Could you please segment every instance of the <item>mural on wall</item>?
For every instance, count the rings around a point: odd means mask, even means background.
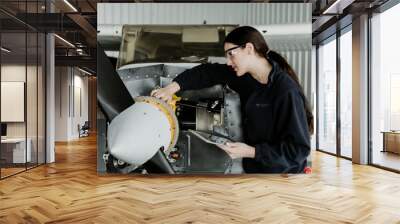
[[[222,23],[209,25],[159,24],[152,25],[124,24],[115,24],[111,26],[98,25],[98,91],[97,95],[99,104],[98,124],[98,172],[130,173],[149,174],[153,173],[184,174],[208,173],[219,174],[260,173],[303,173],[309,171],[311,165],[307,158],[310,151],[309,135],[304,109],[297,118],[306,125],[295,135],[304,137],[304,144],[298,144],[287,138],[286,130],[281,132],[281,136],[273,131],[279,117],[272,114],[272,107],[264,107],[257,109],[265,112],[247,110],[248,104],[242,101],[257,96],[258,89],[216,81],[212,82],[212,75],[219,75],[212,67],[228,69],[232,79],[238,80],[239,84],[247,79],[255,88],[257,80],[247,72],[244,79],[240,79],[227,64],[226,47],[224,42],[227,35],[242,25],[240,22],[230,25]],[[278,24],[251,26],[268,44],[272,52],[303,50],[289,47],[296,46],[311,51],[311,18],[307,23],[283,24],[280,30]],[[172,95],[171,99],[166,100],[156,93],[167,90],[183,77],[184,71],[187,78],[200,81]],[[270,55],[266,58],[276,71],[279,66]],[[113,4],[100,4],[100,12],[105,10]],[[303,54],[307,62],[311,63],[311,54]],[[250,105],[270,105],[253,100]],[[293,115],[287,107],[281,114]],[[229,57],[236,48],[229,45]],[[269,31],[271,35],[269,40],[263,34]],[[308,10],[309,4],[304,4],[303,10]],[[262,8],[270,4],[257,4]],[[122,7],[131,4],[118,4]],[[253,112],[258,113],[254,119]],[[258,141],[263,138],[266,142]],[[197,74],[196,70],[204,74]]]

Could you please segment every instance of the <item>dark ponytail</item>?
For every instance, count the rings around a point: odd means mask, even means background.
[[[304,91],[295,72],[292,68],[288,63],[285,58],[284,58],[278,53],[274,51],[270,50],[269,49],[265,55],[265,56],[267,60],[270,59],[278,63],[278,64],[292,79],[298,85],[305,103],[305,108],[308,126],[308,127],[310,134],[313,134],[314,130],[314,119],[310,105],[306,97],[305,96]]]
[[[300,84],[298,77],[295,72],[292,68],[288,63],[285,58],[278,53],[269,49],[266,42],[264,38],[260,32],[254,28],[249,26],[243,26],[235,29],[229,33],[224,42],[225,43],[230,43],[238,45],[244,45],[247,43],[252,43],[256,52],[261,56],[269,60],[275,61],[279,66],[282,69],[287,73],[298,86],[301,92],[304,102],[308,127],[310,134],[313,134],[314,130],[314,119],[311,108],[307,99],[304,94],[303,88]]]

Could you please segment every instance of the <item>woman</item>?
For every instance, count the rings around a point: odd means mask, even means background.
[[[172,83],[163,88],[152,91],[151,95],[164,100],[169,101],[175,93],[181,90],[199,89],[219,84],[226,84],[240,95],[242,108],[245,143],[230,143],[219,146],[233,158],[242,158],[243,168],[246,173],[299,173],[303,171],[307,163],[306,159],[310,152],[310,135],[313,125],[313,116],[295,73],[285,59],[277,53],[269,49],[263,37],[254,27],[243,26],[235,29],[229,33],[224,42],[224,48],[227,59],[227,64],[205,64],[197,66],[182,73],[174,79]]]

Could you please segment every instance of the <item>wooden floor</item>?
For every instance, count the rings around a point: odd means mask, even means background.
[[[398,170],[400,170],[400,154],[397,154],[389,152],[383,152],[376,150],[373,155],[373,163],[379,165],[393,169]]]
[[[55,164],[42,166],[0,181],[0,223],[173,223],[345,223],[400,223],[400,175],[368,166],[352,165],[350,161],[336,158],[332,156],[316,152],[313,156],[313,174],[284,176],[276,175],[208,176],[186,177],[146,176],[98,176],[96,172],[96,144],[94,136],[80,141],[57,145],[56,156],[57,160]]]
[[[22,172],[26,170],[25,166],[24,168],[1,168],[1,178],[3,178],[17,173]]]

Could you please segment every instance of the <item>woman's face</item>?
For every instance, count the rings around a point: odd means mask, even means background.
[[[224,46],[225,55],[227,59],[227,65],[231,67],[235,71],[237,76],[241,76],[245,74],[247,71],[246,65],[247,63],[247,59],[245,50],[245,45],[237,45],[230,43],[225,43]]]

